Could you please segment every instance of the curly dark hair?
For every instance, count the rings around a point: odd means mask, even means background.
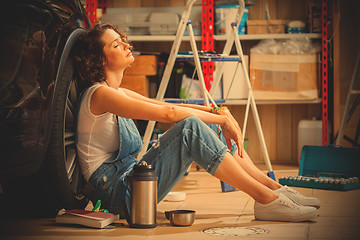
[[[104,33],[107,29],[111,29],[119,34],[123,42],[128,43],[127,35],[116,27],[110,24],[96,23],[93,28],[87,31],[77,42],[73,49],[73,57],[75,68],[75,72],[77,76],[79,88],[81,90],[90,86],[97,82],[103,81],[106,79],[104,67],[104,62],[106,62],[106,57],[103,50],[105,43],[101,39]]]

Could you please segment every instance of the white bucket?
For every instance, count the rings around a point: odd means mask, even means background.
[[[300,162],[301,152],[304,145],[321,146],[322,146],[322,121],[320,120],[301,120],[298,125],[298,163]]]
[[[235,21],[235,19],[239,6],[240,5],[217,5],[219,6],[215,6],[215,35],[221,35],[230,34],[231,30],[231,23]],[[245,34],[246,32],[245,30],[246,22],[248,18],[248,7],[245,7],[241,22],[239,27],[238,34]]]

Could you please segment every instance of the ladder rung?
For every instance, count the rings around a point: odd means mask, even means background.
[[[237,62],[241,62],[239,57],[234,57],[224,56],[220,54],[210,54],[208,55],[203,55],[199,56],[200,61],[226,61]],[[194,61],[194,56],[192,55],[177,55],[176,61]]]
[[[169,98],[165,98],[164,101],[170,103],[176,103],[193,104],[197,104],[202,105],[204,104],[204,100],[202,99],[185,99]],[[216,99],[213,101],[218,104],[224,103],[227,101],[224,99]]]
[[[360,94],[360,90],[351,90],[351,94]]]

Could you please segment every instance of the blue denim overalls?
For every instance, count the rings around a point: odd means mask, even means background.
[[[189,117],[177,123],[162,135],[159,138],[158,143],[153,145],[144,155],[141,160],[145,160],[149,164],[153,166],[158,177],[158,203],[162,200],[180,180],[184,175],[191,164],[194,161],[208,172],[213,175],[220,165],[228,150],[225,139],[221,134],[221,130],[218,125],[208,125],[203,122],[197,117]],[[126,218],[124,200],[129,207],[131,201],[130,188],[126,180],[133,167],[137,162],[134,156],[141,150],[142,144],[140,135],[132,119],[118,117],[120,140],[119,152],[114,154],[99,167],[95,171],[89,179],[88,183],[93,189],[91,200],[95,202],[100,199],[103,207],[114,213],[119,213],[121,218]],[[235,153],[237,149],[237,145],[233,142],[231,154]]]
[[[94,188],[93,202],[100,199],[102,202],[102,208],[105,208],[114,213],[119,213],[122,218],[126,217],[123,204],[122,197],[129,205],[130,195],[125,177],[126,178],[137,161],[134,156],[135,156],[140,152],[142,145],[141,137],[136,126],[132,120],[127,118],[117,117],[119,125],[120,144],[119,148],[119,152],[113,154],[113,156],[104,162],[91,176],[88,182]]]

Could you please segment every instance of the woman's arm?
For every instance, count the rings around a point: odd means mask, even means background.
[[[181,107],[185,107],[192,108],[208,112],[210,112],[211,107],[201,106],[203,105],[187,104],[178,104],[168,103],[154,99],[149,98],[145,97],[144,96],[133,91],[128,89],[122,88],[122,89],[128,96],[141,100],[149,102],[156,104],[163,105],[176,105]]]
[[[204,111],[197,108],[182,106],[166,103],[160,101],[147,98],[141,95],[128,90],[121,89],[117,90],[105,86],[97,89],[92,96],[90,107],[91,111],[95,114],[101,114],[106,112],[110,112],[117,115],[128,118],[146,120],[152,120],[160,122],[175,123],[191,116],[196,116],[204,122],[208,124],[217,124],[221,126],[229,147],[231,149],[230,139],[233,139],[239,147],[239,153],[241,157],[243,147],[241,132],[238,127],[229,116],[226,115],[210,113],[207,109]]]
[[[204,106],[200,105],[190,104],[172,104],[161,101],[155,99],[151,99],[137,93],[128,89],[122,88],[123,90],[128,96],[144,101],[160,105],[175,105],[180,107],[197,109],[203,111],[207,112],[211,112],[211,107]],[[241,130],[239,125],[228,109],[226,107],[224,108],[220,108],[219,111],[215,112],[215,113],[228,116],[233,123],[238,129],[240,132]]]
[[[138,93],[128,89],[124,88],[120,88],[127,96],[143,101],[155,104],[161,105],[165,105],[168,103],[154,99],[149,98],[142,95]]]
[[[91,111],[95,114],[101,114],[106,112],[110,112],[123,117],[136,119],[149,120],[155,120],[155,121],[172,123],[177,122],[189,116],[197,116],[206,123],[213,124],[224,124],[224,116],[217,115],[197,109],[184,107],[179,107],[178,105],[166,103],[145,97],[130,91],[122,89],[117,90],[104,86],[97,89],[94,93],[91,100]]]

